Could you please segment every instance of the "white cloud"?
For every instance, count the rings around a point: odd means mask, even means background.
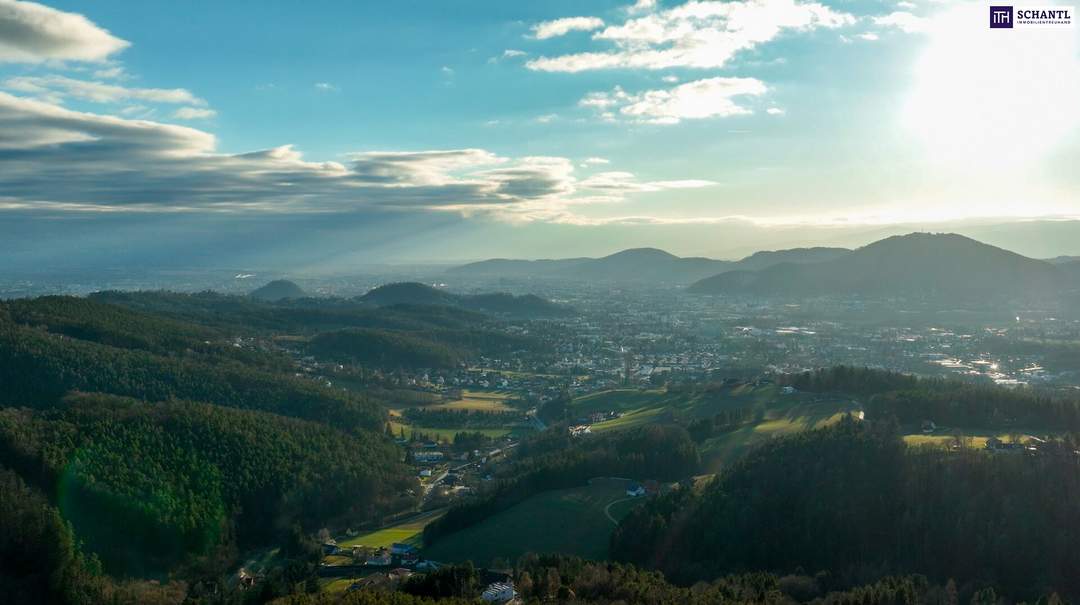
[[[558,119],[558,115],[553,113],[541,115],[535,118],[535,121],[543,124],[550,123]]]
[[[515,49],[506,49],[503,53],[503,58],[514,58],[524,56],[527,54],[526,52],[521,50]]]
[[[185,120],[202,119],[208,119],[216,116],[217,112],[211,109],[191,107],[182,107],[173,113],[174,118]]]
[[[94,71],[94,77],[100,79],[106,79],[121,80],[126,79],[129,77],[125,70],[122,66],[114,66],[112,67],[106,68]]]
[[[691,0],[685,4],[641,17],[629,19],[620,25],[609,26],[593,35],[593,39],[611,44],[612,49],[533,59],[526,64],[531,70],[569,72],[599,69],[624,68],[661,69],[674,67],[717,68],[725,66],[735,54],[772,40],[786,30],[805,31],[821,28],[835,28],[855,23],[856,19],[850,14],[836,11],[820,3],[794,0],[740,0],[728,2]]]
[[[610,164],[610,160],[600,157],[588,157],[582,161],[582,165],[605,165]]]
[[[770,115],[779,116],[787,114],[784,109],[776,107],[770,107],[765,111]]]
[[[637,180],[635,176],[628,172],[613,171],[598,173],[580,182],[583,188],[600,191],[617,192],[654,192],[677,189],[686,189],[707,187],[717,185],[713,182],[705,180],[679,180],[642,182]]]
[[[628,7],[627,11],[632,14],[638,14],[650,12],[656,8],[657,4],[657,0],[637,0],[634,4]]]
[[[204,106],[206,102],[184,89],[133,88],[93,81],[80,80],[58,75],[26,76],[10,78],[2,83],[2,88],[35,95],[54,100],[69,97],[100,103],[110,103],[134,100],[148,102],[186,104]]]
[[[64,12],[37,3],[12,0],[0,0],[0,62],[37,63],[52,60],[101,61],[129,46],[128,42],[114,36],[79,14]]]
[[[857,37],[863,40],[868,41],[875,41],[879,40],[879,36],[875,33],[871,32],[866,32],[857,35]]]
[[[314,84],[314,88],[318,91],[323,92],[333,92],[338,90],[338,87],[330,83],[326,82],[318,82]]]
[[[899,1],[896,6],[899,8],[902,8],[908,10],[913,10],[917,8],[917,6],[915,3],[907,1]]]
[[[668,83],[677,83],[680,79],[676,76],[673,75],[663,76],[662,81]]]
[[[573,161],[557,157],[504,157],[483,149],[408,151],[367,151],[350,154],[342,161],[309,162],[290,144],[236,155],[220,154],[214,135],[189,127],[75,111],[53,104],[0,92],[0,208],[76,211],[279,213],[350,212],[394,210],[483,212],[515,220],[548,220],[575,204],[620,201],[635,192],[708,185],[704,180],[640,182],[627,173],[582,181],[575,177]],[[143,109],[131,105],[134,114]]]
[[[676,124],[685,119],[697,119],[743,115],[752,113],[751,109],[735,102],[736,97],[764,95],[767,91],[766,84],[754,78],[735,78],[717,77],[684,83],[669,89],[652,90],[631,94],[618,87],[610,92],[592,92],[580,101],[580,105],[595,109],[606,119],[614,119],[617,115],[629,120],[660,124]]]
[[[919,17],[911,13],[904,11],[896,11],[887,15],[873,18],[874,24],[885,27],[894,27],[906,33],[924,33],[928,31],[930,27],[931,22],[928,18]]]
[[[568,17],[540,23],[532,27],[533,37],[537,39],[547,39],[562,36],[574,31],[591,31],[604,27],[604,20],[594,17]]]

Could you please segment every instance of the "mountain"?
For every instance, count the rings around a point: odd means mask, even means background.
[[[747,294],[767,296],[815,296],[831,294],[870,296],[916,296],[956,301],[995,298],[1037,298],[1057,295],[1068,282],[1066,275],[1051,263],[1029,258],[955,234],[912,233],[908,235],[890,237],[828,261],[805,264],[783,263],[756,271],[732,271],[701,280],[690,287],[691,292],[702,294]]]
[[[260,300],[273,302],[286,299],[294,299],[308,297],[307,293],[292,281],[284,280],[274,280],[259,288],[251,292],[249,295],[254,298]]]
[[[718,273],[737,270],[757,270],[781,263],[806,263],[830,260],[851,252],[842,248],[803,248],[788,250],[759,252],[736,262],[697,257],[679,257],[655,248],[637,248],[626,250],[600,258],[575,258],[555,260],[521,260],[495,259],[477,262],[453,268],[449,272],[456,275],[473,277],[530,278],[546,278],[582,281],[631,282],[688,284]]]
[[[564,315],[570,312],[569,308],[530,294],[517,296],[506,293],[492,293],[473,295],[459,295],[416,282],[403,282],[380,286],[359,297],[358,300],[380,306],[404,304],[408,305],[443,306],[458,307],[471,310],[518,317],[546,317]]]
[[[786,250],[770,251],[763,251],[755,253],[731,265],[728,270],[759,270],[783,263],[795,263],[800,264],[820,262],[832,260],[851,253],[852,251],[845,248],[815,247],[813,248],[798,248]]]
[[[624,282],[638,281],[649,282],[688,283],[723,270],[729,262],[703,258],[680,258],[665,251],[653,248],[638,248],[626,250],[600,258],[576,258],[552,260],[548,259],[531,261],[523,260],[495,259],[473,263],[451,269],[450,273],[461,276],[478,277],[528,278],[549,278],[566,280]]]
[[[1049,263],[1057,265],[1061,265],[1080,262],[1080,256],[1059,256],[1054,258],[1044,259]]]

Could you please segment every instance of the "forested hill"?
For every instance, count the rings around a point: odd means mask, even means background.
[[[525,279],[541,278],[580,281],[629,282],[660,284],[688,284],[721,272],[762,269],[781,263],[810,263],[835,259],[851,251],[839,248],[804,248],[776,251],[762,251],[738,261],[728,261],[697,257],[679,257],[656,248],[638,248],[625,250],[600,258],[576,258],[552,260],[522,260],[494,259],[472,263],[451,269],[450,274],[474,277]]]
[[[275,544],[293,522],[312,529],[337,516],[362,522],[390,509],[415,484],[393,445],[373,435],[355,437],[322,425],[261,412],[231,409],[209,404],[175,401],[153,404],[104,395],[69,396],[59,408],[42,411],[0,409],[0,465],[12,468],[51,497],[89,550],[101,557],[110,573],[142,575],[166,571],[194,556],[208,556],[220,549]]]
[[[1033,599],[1053,591],[1072,598],[1080,597],[1080,552],[1074,547],[1080,537],[1080,458],[1074,441],[1048,443],[1037,455],[997,454],[976,450],[907,447],[886,423],[862,423],[849,418],[838,425],[768,442],[723,474],[702,491],[680,490],[634,511],[618,527],[612,539],[612,555],[619,559],[657,567],[683,582],[751,569],[788,573],[797,569],[822,570],[849,580],[898,573],[921,573],[940,583],[952,578],[963,587],[993,585],[1013,600]]]
[[[966,302],[1005,299],[1053,300],[1077,284],[1059,267],[1044,261],[1032,259],[955,234],[914,233],[884,239],[829,261],[801,264],[783,263],[755,271],[730,271],[699,281],[690,287],[691,292],[703,294],[740,294],[760,296],[846,296],[923,298],[951,302]]]
[[[359,526],[415,506],[419,489],[399,450],[384,433],[387,411],[376,395],[327,387],[297,372],[295,359],[269,344],[282,325],[318,334],[320,328],[366,323],[421,329],[448,325],[451,333],[486,320],[456,311],[373,310],[290,307],[219,295],[112,294],[88,298],[56,297],[0,302],[0,474],[15,471],[20,478],[4,483],[19,486],[11,506],[18,510],[46,501],[58,522],[18,527],[0,524],[0,556],[5,557],[23,539],[67,540],[52,554],[25,549],[52,573],[70,574],[48,590],[76,591],[42,599],[48,602],[100,602],[67,597],[82,591],[120,602],[141,602],[99,572],[98,560],[116,577],[209,574],[215,578],[237,563],[236,556],[253,548],[279,546],[334,522]],[[38,584],[37,576],[20,573],[15,581]],[[0,589],[9,587],[4,573],[0,573]],[[246,320],[229,323],[233,312]]]
[[[568,315],[574,312],[568,307],[554,303],[535,295],[529,294],[517,296],[506,293],[493,293],[469,295],[452,293],[442,289],[415,282],[401,282],[378,286],[356,300],[381,306],[398,305],[432,305],[457,307],[480,312],[522,318],[538,318]]]
[[[201,353],[182,348],[159,354],[136,348],[126,348],[73,338],[48,331],[45,327],[30,327],[0,318],[0,384],[0,405],[42,408],[54,407],[69,391],[102,392],[154,401],[177,398],[213,402],[223,406],[270,411],[284,415],[320,421],[348,430],[381,430],[386,412],[378,402],[368,397],[332,390],[282,371],[272,371],[264,366],[210,353]],[[159,342],[164,338],[148,337]]]

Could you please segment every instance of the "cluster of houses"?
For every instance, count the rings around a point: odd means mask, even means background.
[[[1029,437],[1030,441],[1026,443],[1018,441],[1004,442],[996,437],[991,437],[986,440],[985,450],[996,453],[1034,453],[1038,452],[1038,444],[1044,441],[1034,437]]]
[[[341,548],[332,537],[323,543],[323,554],[328,555],[350,556],[355,560],[363,559],[362,565],[368,567],[416,567],[422,564],[419,551],[415,546],[402,543],[394,543],[389,548],[383,547],[373,550],[360,546],[353,546],[349,548]]]

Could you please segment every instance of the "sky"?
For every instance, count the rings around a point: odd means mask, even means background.
[[[28,2],[0,0],[0,238],[0,251],[26,264],[77,258],[199,259],[203,262],[280,262],[288,258],[343,268],[364,261],[473,259],[487,256],[558,257],[653,245],[678,253],[727,257],[763,248],[853,241],[911,228],[976,229],[995,224],[1050,223],[1080,218],[1080,27],[989,29],[986,2],[907,0],[560,1],[452,0],[376,2]],[[1030,236],[1031,254],[1080,254],[1080,245],[1042,245]]]

